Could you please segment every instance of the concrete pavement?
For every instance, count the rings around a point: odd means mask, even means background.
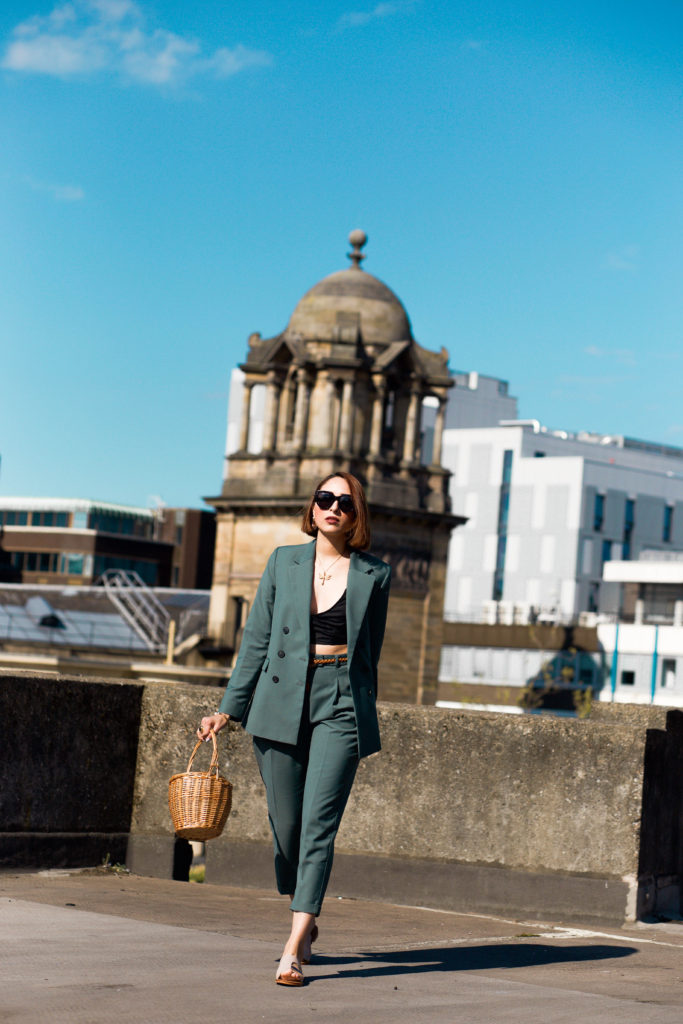
[[[302,990],[275,986],[274,976],[288,924],[286,901],[270,892],[157,880],[96,869],[0,875],[0,1021],[9,1024],[183,1024],[195,1020],[215,1024],[319,1022],[473,1024],[679,1024],[683,1017],[683,922],[643,924],[599,931],[547,923],[487,917],[328,897],[320,921],[321,934]]]

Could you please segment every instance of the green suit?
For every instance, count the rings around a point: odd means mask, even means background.
[[[249,733],[267,739],[296,745],[303,711],[306,677],[309,659],[310,611],[315,550],[315,541],[300,545],[277,548],[270,556],[247,621],[238,658],[220,707],[221,711],[242,722]],[[356,717],[359,757],[367,756],[381,749],[376,709],[377,687],[377,669],[385,628],[391,570],[387,564],[367,553],[354,551],[351,555],[346,594],[349,678]]]
[[[319,914],[331,870],[336,835],[360,758],[380,749],[376,704],[378,662],[385,628],[390,577],[389,565],[363,552],[351,553],[346,594],[348,663],[310,667],[310,610],[316,542],[306,544],[275,549],[267,564],[245,629],[237,662],[219,709],[239,720],[254,737],[255,754],[267,792],[269,817],[274,843],[276,876],[279,892],[293,894],[291,910]]]

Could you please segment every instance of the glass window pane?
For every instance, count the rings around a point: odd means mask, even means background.
[[[75,575],[81,575],[83,571],[84,556],[81,554],[69,554],[66,556],[67,564],[67,573]]]

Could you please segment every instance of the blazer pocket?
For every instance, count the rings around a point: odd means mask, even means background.
[[[268,671],[270,660],[271,659],[267,658],[266,659],[263,664],[262,669],[262,673],[266,673]]]

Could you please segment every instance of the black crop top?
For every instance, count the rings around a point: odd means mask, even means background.
[[[338,646],[347,643],[346,608],[346,589],[336,603],[328,609],[320,613],[310,615],[310,642],[312,646],[318,645],[331,645]]]

